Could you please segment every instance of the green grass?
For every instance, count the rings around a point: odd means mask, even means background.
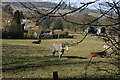
[[[85,68],[87,65],[90,59],[90,53],[94,51],[100,51],[104,50],[102,47],[104,43],[101,41],[96,38],[98,37],[89,36],[81,43],[76,46],[74,46],[70,47],[69,51],[65,51],[65,52],[60,60],[58,57],[58,53],[56,53],[56,57],[53,58],[52,55],[52,51],[51,44],[55,42],[75,42],[81,39],[82,39],[83,36],[79,35],[76,35],[76,39],[54,39],[42,40],[42,43],[40,44],[31,44],[33,43],[31,42],[35,40],[25,40],[17,39],[19,40],[7,39],[3,39],[2,61],[3,74],[3,78],[52,78],[53,76],[53,72],[56,71],[58,72],[59,76],[59,78],[81,78],[85,77]],[[97,77],[105,75],[108,76],[107,72],[103,71],[97,71],[97,65],[98,65],[102,68],[108,68],[117,69],[111,64],[109,64],[109,59],[107,58],[103,58],[97,59],[99,58],[94,58],[93,57],[92,62],[87,71],[87,76],[90,77]],[[104,65],[100,62],[105,62]],[[108,66],[105,66],[106,65]]]

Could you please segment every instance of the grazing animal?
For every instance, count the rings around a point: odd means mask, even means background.
[[[31,43],[36,44],[40,44],[41,42],[41,40],[37,40],[39,41],[34,41]]]
[[[105,51],[101,52],[91,52],[91,57],[97,57],[102,58],[106,57],[107,53],[108,52]]]
[[[52,53],[54,58],[56,52],[59,52],[59,58],[61,58],[63,53],[64,53],[65,50],[69,50],[68,45],[69,44],[59,43],[54,43],[52,44],[53,48],[53,49]]]

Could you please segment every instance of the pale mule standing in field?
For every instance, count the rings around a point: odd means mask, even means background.
[[[67,50],[68,52],[69,48],[68,44],[60,43],[54,43],[52,44],[53,48],[53,49],[52,53],[54,58],[56,52],[59,52],[59,58],[61,58],[63,53],[64,53],[65,50]]]

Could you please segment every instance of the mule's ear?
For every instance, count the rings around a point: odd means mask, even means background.
[[[64,43],[61,43],[62,47],[64,46]]]
[[[65,47],[65,43],[62,43],[62,47]]]

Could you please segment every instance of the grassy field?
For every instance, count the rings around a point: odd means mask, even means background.
[[[100,51],[104,50],[102,47],[104,43],[97,38],[92,36],[87,36],[87,37],[83,42],[76,46],[73,46],[69,48],[69,51],[65,51],[65,53],[61,59],[58,58],[58,54],[57,52],[56,57],[52,58],[52,53],[51,44],[55,42],[71,42],[71,41],[75,42],[81,39],[82,39],[83,36],[81,35],[75,35],[76,39],[54,39],[42,40],[42,43],[40,44],[31,44],[33,43],[31,42],[35,40],[29,40],[15,39],[16,40],[10,39],[3,39],[3,44],[2,56],[3,78],[52,78],[53,76],[53,72],[56,71],[58,72],[59,78],[84,78],[85,76],[85,69],[90,59],[90,53],[94,51]],[[97,67],[99,66],[100,67],[106,69],[104,68],[108,68],[117,69],[111,64],[109,64],[110,60],[109,58],[94,58],[93,57],[92,62],[89,66],[87,72],[87,77],[93,77],[108,76],[108,73],[104,71],[98,71]]]

